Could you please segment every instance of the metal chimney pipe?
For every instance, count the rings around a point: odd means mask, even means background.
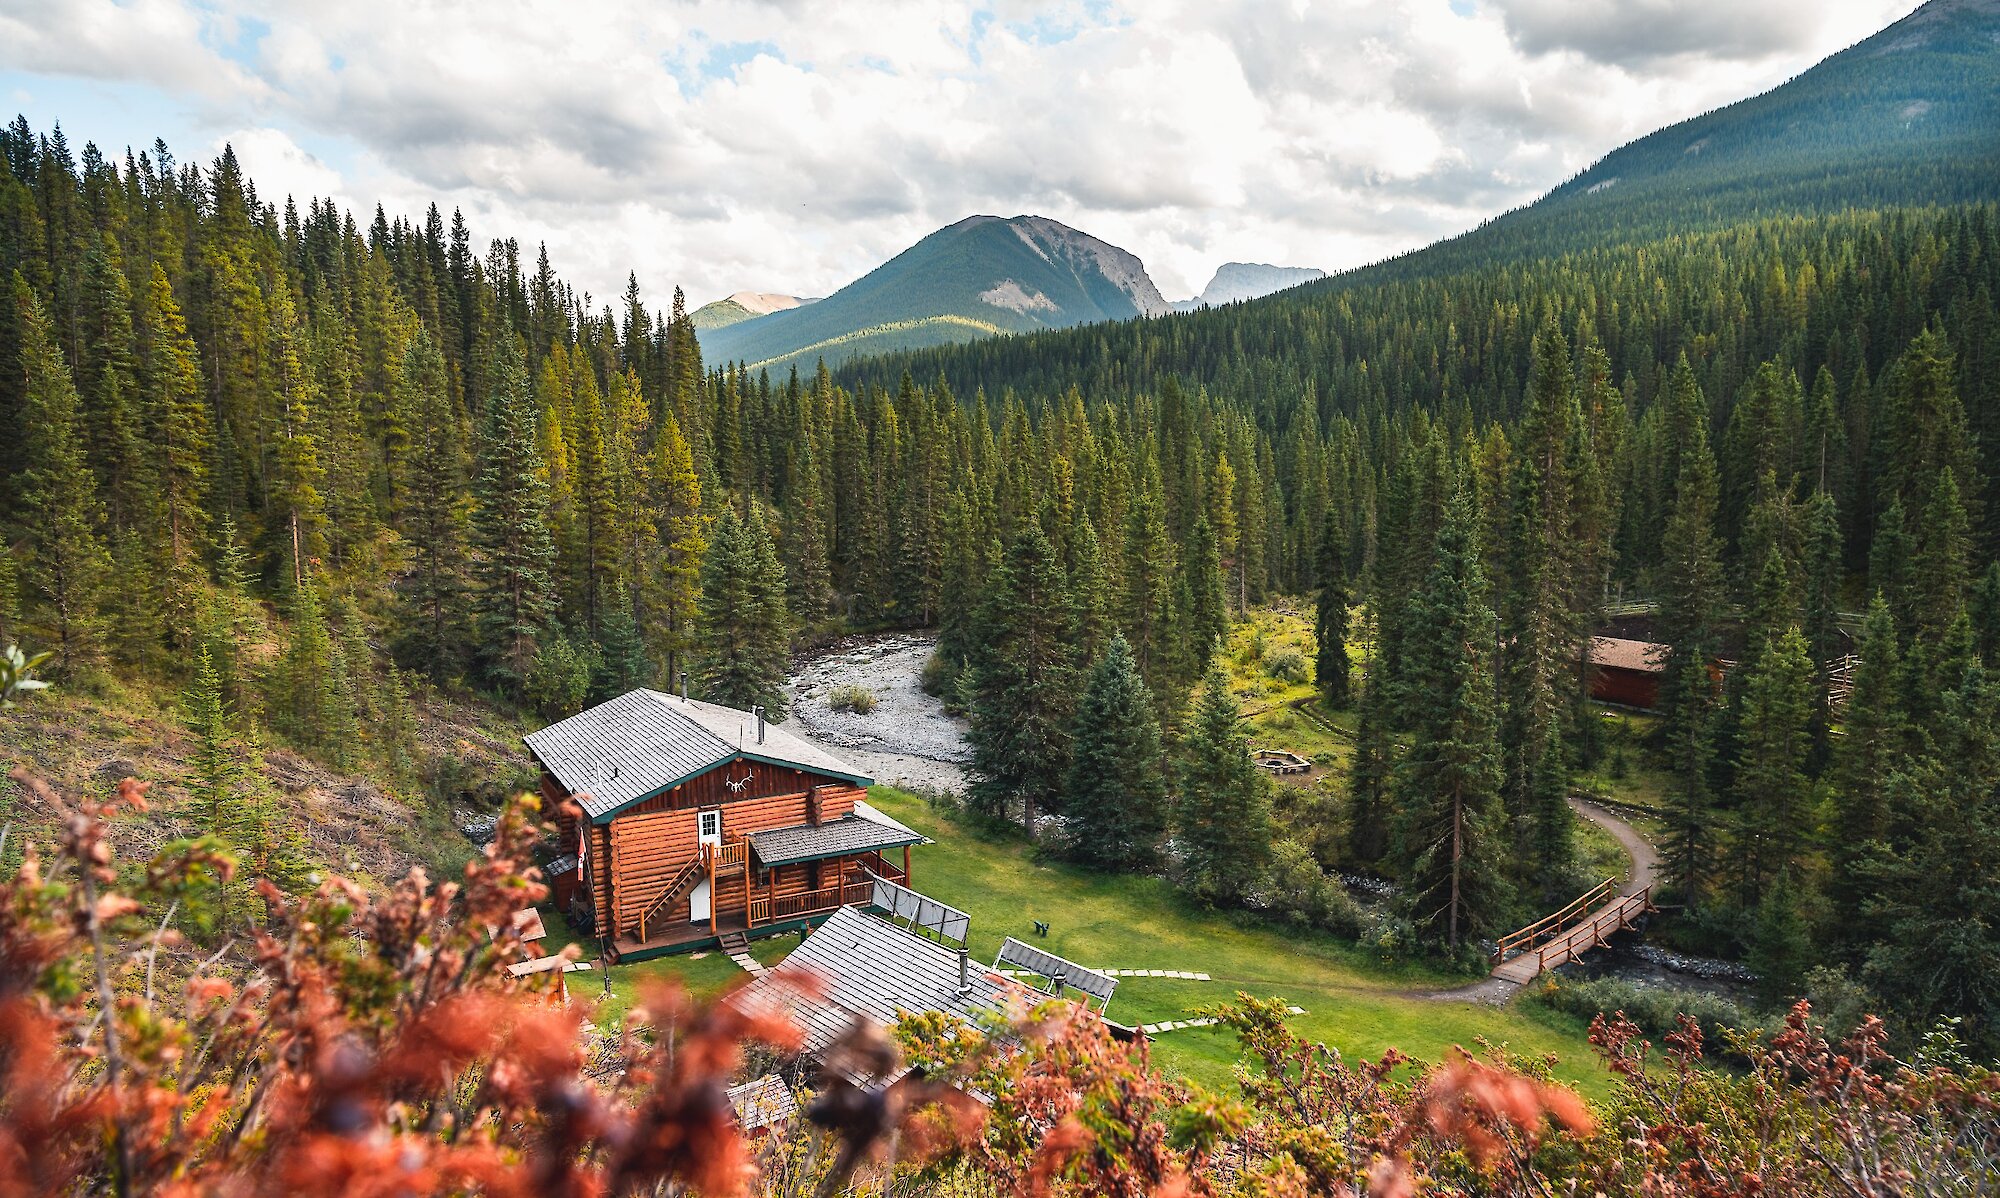
[[[686,670],[681,670],[679,677],[679,684],[680,696],[684,704],[688,699],[688,674]]]
[[[971,989],[969,977],[969,949],[962,944],[958,951],[958,959],[959,981],[957,993],[961,995],[969,993]]]
[[[763,705],[754,705],[752,711],[756,718],[756,737],[757,743],[762,744],[765,740],[765,710]]]

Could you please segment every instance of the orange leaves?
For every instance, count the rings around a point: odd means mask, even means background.
[[[1433,1135],[1462,1144],[1477,1165],[1488,1168],[1508,1156],[1516,1136],[1523,1149],[1531,1149],[1542,1140],[1545,1122],[1551,1121],[1575,1135],[1586,1135],[1594,1129],[1594,1120],[1580,1099],[1568,1089],[1494,1067],[1462,1053],[1426,1081],[1423,1120]]]

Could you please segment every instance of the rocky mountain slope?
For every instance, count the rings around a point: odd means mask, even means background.
[[[1176,311],[1187,311],[1255,298],[1325,277],[1324,270],[1308,267],[1285,267],[1258,263],[1229,262],[1220,267],[1200,294],[1188,300],[1175,301],[1173,306]]]
[[[817,298],[808,298],[765,292],[739,291],[725,298],[702,306],[690,314],[690,320],[698,331],[723,328],[759,317],[817,302]]]
[[[973,216],[934,233],[823,301],[704,331],[700,339],[707,362],[742,361],[756,367],[808,366],[822,356],[831,365],[863,354],[963,342],[996,335],[1158,314],[1170,310],[1137,256],[1048,218]]]

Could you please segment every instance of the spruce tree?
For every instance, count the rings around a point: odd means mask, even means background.
[[[592,701],[600,702],[621,695],[646,684],[651,668],[637,622],[634,617],[630,597],[620,581],[615,586],[601,614],[592,681]]]
[[[1176,783],[1178,790],[1175,827],[1190,888],[1207,902],[1228,905],[1239,903],[1260,878],[1270,841],[1268,781],[1253,761],[1238,726],[1241,714],[1219,663],[1211,665],[1188,715],[1180,749]]]
[[[1058,808],[1069,773],[1072,724],[1076,699],[1075,634],[1067,585],[1058,556],[1036,520],[1023,521],[991,579],[977,622],[982,638],[973,655],[969,690],[975,802],[990,815],[1006,818],[1017,803],[1030,836],[1035,835],[1037,812]]]
[[[1072,732],[1073,756],[1062,805],[1067,815],[1068,856],[1084,865],[1112,871],[1145,872],[1156,867],[1167,824],[1167,786],[1162,770],[1161,738],[1153,701],[1123,635],[1114,634],[1109,647],[1091,670],[1075,716]]]
[[[1409,603],[1414,622],[1429,631],[1405,645],[1411,684],[1410,749],[1393,774],[1393,839],[1403,881],[1403,901],[1417,927],[1452,950],[1497,928],[1513,902],[1505,876],[1506,839],[1500,806],[1501,771],[1492,661],[1494,617],[1487,598],[1471,503],[1462,492],[1451,503],[1438,534],[1431,571]]]
[[[1351,665],[1347,645],[1349,599],[1340,532],[1332,514],[1328,512],[1321,519],[1316,565],[1320,586],[1315,609],[1314,637],[1316,646],[1315,683],[1324,704],[1331,710],[1343,710],[1349,705]]]
[[[1737,808],[1729,846],[1739,905],[1747,911],[1758,907],[1773,877],[1798,865],[1806,850],[1809,830],[1817,825],[1814,787],[1806,772],[1811,746],[1813,673],[1804,638],[1796,628],[1789,628],[1766,643],[1744,681],[1741,749],[1735,776]]]
[[[1111,610],[1111,598],[1099,541],[1089,521],[1079,521],[1069,552],[1068,581],[1073,603],[1080,660],[1096,660],[1107,651],[1108,639],[1116,636],[1122,642],[1123,638],[1115,632]],[[1130,642],[1125,642],[1128,657],[1130,653]]]
[[[96,660],[102,649],[104,607],[111,563],[98,529],[104,517],[96,482],[89,469],[82,442],[77,394],[44,310],[19,272],[13,276],[13,302],[20,331],[21,369],[25,377],[24,403],[26,462],[20,484],[26,554],[22,569],[26,631],[58,655],[53,672],[66,677]]]
[[[1720,547],[1714,525],[1719,487],[1713,457],[1707,445],[1707,406],[1684,357],[1672,376],[1669,417],[1678,434],[1675,456],[1678,466],[1662,542],[1660,636],[1667,646],[1660,686],[1667,760],[1673,776],[1667,806],[1666,874],[1692,910],[1701,907],[1718,835],[1710,775],[1715,755],[1718,691],[1712,672],[1720,644],[1717,622],[1723,586]]]
[[[473,571],[478,642],[487,678],[518,698],[534,659],[540,637],[549,629],[556,608],[552,570],[555,552],[547,520],[547,485],[536,441],[536,421],[518,346],[509,337],[496,358],[486,416],[479,443],[479,472],[474,492],[474,533],[479,552]]]
[[[671,411],[665,414],[653,450],[649,471],[652,516],[660,549],[656,565],[655,601],[660,620],[654,649],[664,668],[668,686],[675,685],[697,643],[702,566],[710,548],[702,514],[702,490],[691,451],[678,418]]]
[[[762,705],[770,719],[783,720],[786,710],[784,687],[792,630],[785,602],[785,576],[760,511],[753,507],[749,520],[739,520],[732,508],[725,508],[715,527],[702,575],[700,652],[694,671],[700,695],[710,701],[741,709]]]
[[[205,542],[210,475],[209,464],[213,434],[201,378],[199,357],[164,269],[156,261],[142,301],[140,331],[143,344],[142,376],[146,410],[152,422],[150,437],[157,455],[157,478],[166,522],[169,558],[178,565],[191,559],[194,549]]]
[[[1182,561],[1187,591],[1187,626],[1194,651],[1186,673],[1191,676],[1204,670],[1228,628],[1228,600],[1225,595],[1222,567],[1215,535],[1206,515],[1198,515],[1195,521],[1185,556]]]
[[[1888,853],[1890,781],[1904,765],[1909,741],[1901,699],[1900,645],[1887,600],[1877,593],[1867,612],[1850,691],[1841,714],[1844,734],[1837,743],[1833,772],[1835,801],[1829,834],[1832,868],[1827,892],[1834,911],[1829,925],[1848,946],[1864,945],[1876,938],[1866,907],[1873,888],[1869,865]]]
[[[1372,664],[1366,675],[1358,708],[1353,756],[1349,776],[1348,804],[1349,852],[1355,864],[1372,868],[1382,861],[1389,848],[1389,810],[1388,787],[1392,771],[1391,743],[1385,715],[1381,711],[1383,692]]]
[[[1962,609],[1969,580],[1970,521],[1953,471],[1940,469],[1932,480],[1908,571],[1913,623],[1910,634],[1919,639],[1934,640],[1943,636]]]
[[[205,809],[211,830],[221,831],[229,821],[245,768],[232,722],[232,715],[215,664],[206,646],[196,648],[193,668],[183,699],[184,716],[195,741],[189,764],[192,776],[190,796]]]
[[[409,483],[403,507],[403,533],[413,549],[410,573],[401,593],[402,607],[400,657],[437,680],[451,679],[462,666],[469,647],[464,638],[471,611],[464,454],[458,423],[448,395],[444,360],[427,333],[420,329],[407,346],[399,372],[411,404]]]

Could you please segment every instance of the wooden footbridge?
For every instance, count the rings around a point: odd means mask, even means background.
[[[1651,883],[1645,884],[1629,894],[1620,892],[1616,878],[1608,878],[1557,912],[1500,939],[1492,959],[1492,977],[1517,984],[1525,984],[1546,971],[1567,962],[1606,942],[1610,937],[1654,909],[1650,901]]]

